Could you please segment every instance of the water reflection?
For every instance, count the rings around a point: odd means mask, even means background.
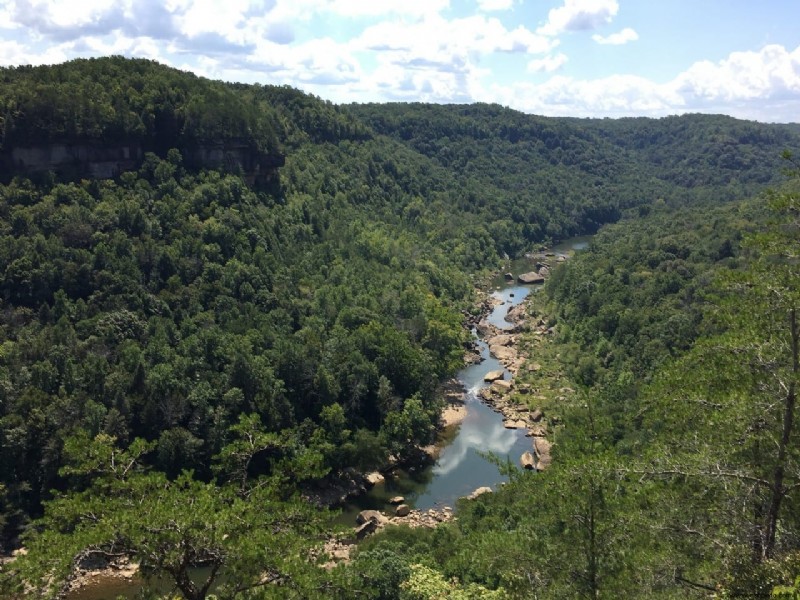
[[[495,291],[491,296],[500,302],[485,320],[499,329],[508,329],[513,325],[505,319],[509,310],[524,300],[527,296],[531,292],[532,288],[527,286],[515,286]]]
[[[444,449],[432,471],[435,476],[444,476],[456,470],[468,456],[470,448],[477,452],[487,452],[504,455],[509,453],[517,441],[517,432],[505,429],[497,416],[487,420],[482,412],[475,410],[470,405],[470,411],[462,423],[459,434],[450,446]],[[476,395],[478,388],[472,388],[469,393],[469,402],[478,402]]]
[[[343,518],[351,522],[358,510],[365,508],[389,510],[388,498],[394,495],[403,495],[408,503],[421,510],[448,505],[452,507],[457,499],[468,495],[479,487],[486,486],[495,488],[507,479],[499,470],[496,464],[487,460],[485,454],[490,453],[516,464],[522,453],[531,450],[531,440],[525,437],[523,431],[503,428],[503,417],[478,399],[480,389],[489,385],[482,380],[489,371],[504,369],[504,378],[509,379],[510,375],[496,359],[491,357],[486,342],[477,341],[483,362],[463,368],[456,377],[469,392],[466,398],[467,414],[452,442],[443,449],[436,463],[431,467],[410,472],[401,471],[381,485],[377,485],[346,508]],[[507,329],[512,326],[505,318],[509,310],[524,300],[527,295],[538,290],[538,286],[525,286],[499,279],[492,285],[500,288],[491,294],[500,302],[486,320],[500,329]],[[530,260],[512,262],[511,269],[515,274],[530,270]]]

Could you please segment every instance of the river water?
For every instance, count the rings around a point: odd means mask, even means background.
[[[486,454],[490,453],[504,460],[518,461],[521,454],[531,449],[531,440],[524,436],[525,431],[504,429],[502,416],[494,411],[479,399],[478,390],[489,385],[482,380],[489,371],[504,370],[504,378],[509,379],[510,375],[495,358],[491,357],[486,343],[478,339],[482,362],[464,368],[456,376],[466,391],[465,401],[467,413],[460,425],[444,433],[445,439],[439,441],[441,448],[438,458],[433,465],[411,471],[399,470],[344,509],[345,520],[364,508],[392,511],[387,499],[397,495],[403,496],[406,503],[418,509],[453,507],[458,498],[468,495],[479,487],[488,486],[494,488],[506,479],[495,464],[487,459]],[[491,295],[500,301],[486,320],[502,330],[512,327],[505,319],[508,310],[523,301],[532,290],[532,286],[509,285],[499,281],[503,286]]]

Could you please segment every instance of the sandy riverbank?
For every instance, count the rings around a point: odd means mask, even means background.
[[[459,404],[451,403],[446,406],[442,412],[440,420],[444,428],[454,426],[459,424],[463,421],[467,414],[467,408],[463,403]]]

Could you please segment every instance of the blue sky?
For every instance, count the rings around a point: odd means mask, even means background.
[[[558,116],[660,116],[690,112],[714,112],[763,121],[799,122],[800,113],[800,0],[0,0],[0,65],[49,64],[74,58],[115,54],[150,58],[212,78],[253,83],[292,85],[335,102],[368,101],[495,102],[531,113]]]

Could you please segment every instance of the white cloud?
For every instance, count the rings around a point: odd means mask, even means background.
[[[513,7],[514,0],[477,0],[479,10],[487,12],[492,11],[508,10]]]
[[[737,117],[764,121],[797,122],[800,104],[800,46],[791,52],[780,45],[770,45],[757,52],[737,52],[717,63],[701,60],[669,82],[660,84],[639,76],[618,75],[592,80],[580,80],[558,75],[539,85],[527,82],[504,86],[493,86],[489,91],[496,101],[524,111],[555,116],[608,116],[613,117],[639,115],[654,116],[691,112],[726,113]]]
[[[405,51],[408,56],[436,60],[443,56],[451,55],[488,54],[495,52],[514,52],[534,54],[548,52],[558,43],[553,40],[534,33],[522,26],[509,30],[498,19],[478,16],[449,20],[437,16],[412,23],[385,21],[369,27],[352,44],[359,49],[385,51]]]
[[[593,35],[591,39],[600,44],[621,45],[629,42],[638,40],[639,37],[635,30],[631,28],[623,28],[625,29],[605,37],[598,34]]]
[[[244,15],[249,7],[249,2],[240,0],[196,0],[185,8],[178,20],[180,24],[181,31],[189,36],[194,36],[201,33],[212,32],[225,36],[229,35],[237,31],[244,20]]]
[[[10,41],[0,41],[0,65],[13,66],[28,64],[32,65],[53,64],[63,62],[72,57],[64,46],[56,46],[50,47],[41,52],[32,51],[28,45],[24,45],[16,41],[12,40]]]
[[[286,20],[297,19],[307,19],[314,15],[330,13],[346,17],[375,17],[391,15],[398,15],[414,17],[421,17],[440,13],[450,5],[449,0],[277,0],[273,12],[275,17]]]
[[[565,0],[564,5],[549,11],[547,23],[536,32],[545,35],[557,35],[565,31],[593,30],[603,25],[610,23],[619,10],[618,0]]]
[[[88,0],[77,3],[69,0],[13,0],[9,3],[16,22],[48,30],[59,28],[72,28],[81,26],[86,27],[98,22],[114,10],[115,6],[114,0]]]
[[[622,116],[634,114],[658,115],[669,112],[671,104],[665,97],[665,90],[658,85],[641,77],[617,75],[595,80],[579,80],[569,77],[558,75],[539,85],[525,82],[501,89],[496,89],[503,103],[523,111],[554,116]]]
[[[766,121],[797,121],[800,114],[800,51],[773,44],[755,52],[736,52],[719,62],[699,61],[664,84],[626,73],[589,81],[568,77],[566,53],[555,53],[562,32],[606,26],[618,14],[618,0],[567,0],[550,12],[544,25],[535,31],[480,13],[460,18],[450,17],[449,0],[151,0],[0,0],[0,64],[51,64],[77,57],[117,54],[143,56],[221,80],[293,85],[337,102],[403,100],[438,102],[494,101],[526,111],[550,115],[601,116],[645,115],[658,116],[683,112],[719,112]],[[548,76],[545,82],[496,83],[499,75],[523,71],[521,61],[526,60],[528,73]],[[333,23],[343,31],[361,31],[350,38],[314,37],[312,28],[318,21]],[[636,39],[636,33],[628,28],[607,36],[593,35],[597,43],[620,43]],[[476,0],[484,10],[513,7],[512,0]]]
[[[562,53],[557,54],[559,55],[545,57],[541,59],[535,59],[529,62],[527,69],[530,72],[541,72],[550,73],[559,69],[568,61],[568,57]]]
[[[779,45],[769,45],[756,52],[734,52],[726,59],[716,64],[709,61],[698,62],[671,83],[687,102],[695,105],[716,104],[763,99],[791,98],[800,105],[800,46],[791,52]],[[794,119],[800,116],[799,110]]]

